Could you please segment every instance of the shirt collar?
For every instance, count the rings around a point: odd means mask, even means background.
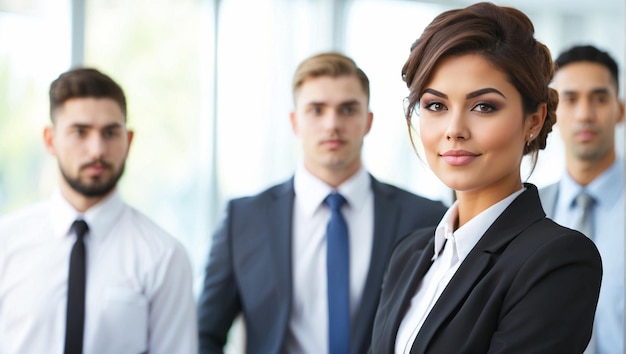
[[[458,201],[455,201],[449,208],[438,225],[435,231],[434,254],[431,260],[434,260],[438,258],[445,244],[446,239],[450,237],[453,232],[454,228],[454,223],[458,218]]]
[[[523,188],[513,193],[480,213],[470,220],[465,224],[454,231],[454,227],[458,218],[458,201],[455,201],[446,213],[437,227],[435,234],[434,255],[432,260],[437,259],[444,247],[446,239],[455,243],[459,262],[462,262],[483,235],[495,221],[513,201],[517,197],[527,188]]]
[[[101,238],[108,234],[113,226],[115,221],[119,216],[123,209],[124,204],[117,189],[104,199],[83,213],[78,212],[63,196],[58,188],[53,193],[51,199],[51,217],[54,237],[59,238],[69,236],[72,223],[77,219],[81,218],[86,221],[89,227],[89,238],[94,239]]]
[[[585,190],[590,195],[594,198],[596,204],[605,204],[610,205],[614,203],[621,194],[624,187],[622,177],[624,174],[624,165],[618,157],[613,164],[606,170],[585,187],[582,186],[572,179],[569,173],[564,173],[564,177],[561,179],[559,189],[559,197],[561,203],[565,203],[569,208],[575,207],[575,199],[581,191]]]
[[[311,216],[316,212],[325,199],[331,192],[335,191],[341,194],[346,200],[351,209],[357,209],[363,207],[367,198],[367,194],[371,189],[371,180],[365,168],[361,167],[356,173],[343,183],[336,189],[334,189],[312,174],[301,164],[296,170],[294,176],[294,188],[298,203],[307,216]]]

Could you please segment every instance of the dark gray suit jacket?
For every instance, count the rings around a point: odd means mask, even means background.
[[[292,299],[292,271],[291,246],[292,210],[295,196],[292,178],[257,195],[233,200],[228,203],[225,219],[214,235],[202,292],[198,305],[200,353],[221,353],[233,321],[239,313],[243,313],[246,331],[246,353],[278,353],[283,350],[288,328]],[[441,203],[420,197],[390,185],[382,183],[372,177],[372,187],[374,198],[374,236],[370,266],[359,310],[351,336],[351,353],[365,353],[370,344],[372,325],[380,294],[382,278],[395,242],[414,229],[437,225],[447,208]]]
[[[412,346],[411,353],[551,353],[582,353],[591,337],[592,325],[600,288],[602,269],[600,256],[593,242],[579,232],[561,226],[546,218],[541,206],[536,187],[526,183],[527,190],[517,197],[494,222],[463,261],[427,317]],[[374,324],[371,353],[393,353],[397,332],[419,283],[432,264],[434,228],[417,231],[403,239],[396,248],[391,258]]]

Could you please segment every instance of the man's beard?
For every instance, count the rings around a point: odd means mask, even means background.
[[[92,183],[88,184],[83,183],[80,178],[80,175],[75,178],[70,177],[59,163],[59,167],[62,175],[65,180],[72,189],[86,197],[92,198],[93,197],[101,197],[106,195],[114,189],[122,175],[125,167],[125,163],[123,163],[119,171],[107,179],[109,180],[104,180],[100,177],[91,179]],[[101,164],[106,168],[111,169],[112,165],[102,161],[96,161]],[[88,166],[90,165],[81,166],[81,169]]]

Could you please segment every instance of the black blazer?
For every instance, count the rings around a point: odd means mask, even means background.
[[[233,200],[228,203],[225,219],[214,235],[202,293],[198,303],[200,353],[221,353],[233,320],[238,314],[243,313],[246,331],[246,353],[279,353],[283,349],[290,317],[292,290],[291,236],[294,195],[293,178],[254,196]],[[447,208],[441,203],[422,198],[392,186],[379,182],[372,177],[372,187],[374,198],[374,233],[371,260],[360,307],[351,336],[351,353],[365,353],[369,345],[373,322],[380,294],[382,279],[395,242],[416,228],[437,225]]]
[[[517,197],[484,234],[460,266],[427,317],[414,342],[410,353],[582,353],[590,339],[594,315],[600,287],[602,272],[600,256],[593,242],[579,232],[561,226],[546,218],[541,206],[535,185],[526,184],[527,190]],[[432,263],[434,234],[433,228],[413,232],[397,245],[391,258],[374,324],[371,353],[393,353],[398,329],[418,285]]]

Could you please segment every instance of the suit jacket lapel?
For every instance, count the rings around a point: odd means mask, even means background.
[[[404,316],[410,305],[410,303],[416,292],[417,288],[424,277],[426,273],[433,263],[432,259],[434,255],[434,237],[432,237],[425,248],[420,252],[415,252],[411,258],[405,263],[410,267],[411,263],[416,265],[404,287],[399,290],[400,292],[397,297],[401,301],[396,301],[388,316],[395,321],[389,321],[386,325],[392,327],[385,329],[383,333],[395,334],[388,336],[390,341],[387,345],[389,354],[395,351],[395,342],[399,327],[401,322],[404,318]],[[429,230],[434,236],[434,228]]]
[[[282,333],[281,338],[277,338],[276,344],[281,345],[284,341],[288,328],[292,302],[292,263],[291,239],[293,216],[294,191],[293,178],[278,187],[274,192],[273,204],[268,206],[267,211],[267,217],[271,222],[272,231],[268,234],[273,236],[271,240],[267,240],[269,244],[270,250],[269,258],[267,264],[273,265],[271,269],[268,269],[268,274],[273,274],[276,279],[276,285],[279,289],[276,291],[282,296],[276,296],[274,300],[274,305],[276,317],[267,323],[274,322],[278,328],[282,328]],[[276,348],[277,353],[283,348]],[[285,302],[284,299],[290,299]]]
[[[533,223],[545,217],[544,213],[539,202],[538,193],[534,185],[526,184],[527,190],[515,199],[495,221],[478,242],[461,265],[435,304],[425,321],[414,343],[411,353],[421,353],[425,352],[434,335],[446,320],[468,295],[492,263],[492,258],[497,257],[508,244],[522,231]]]
[[[416,338],[410,353],[424,353],[429,343],[442,324],[467,295],[480,276],[489,263],[490,255],[485,253],[480,252],[473,255],[471,261],[469,255],[463,265],[465,267],[460,267],[430,312]]]
[[[398,205],[391,200],[391,192],[375,179],[371,177],[374,200],[374,210],[373,243],[370,264],[357,317],[353,323],[354,327],[352,331],[351,352],[356,353],[366,352],[367,348],[359,348],[359,345],[363,343],[365,339],[371,337],[371,328],[378,303],[381,286],[381,281],[386,270],[385,261],[392,249],[396,239],[397,219],[400,215]]]

